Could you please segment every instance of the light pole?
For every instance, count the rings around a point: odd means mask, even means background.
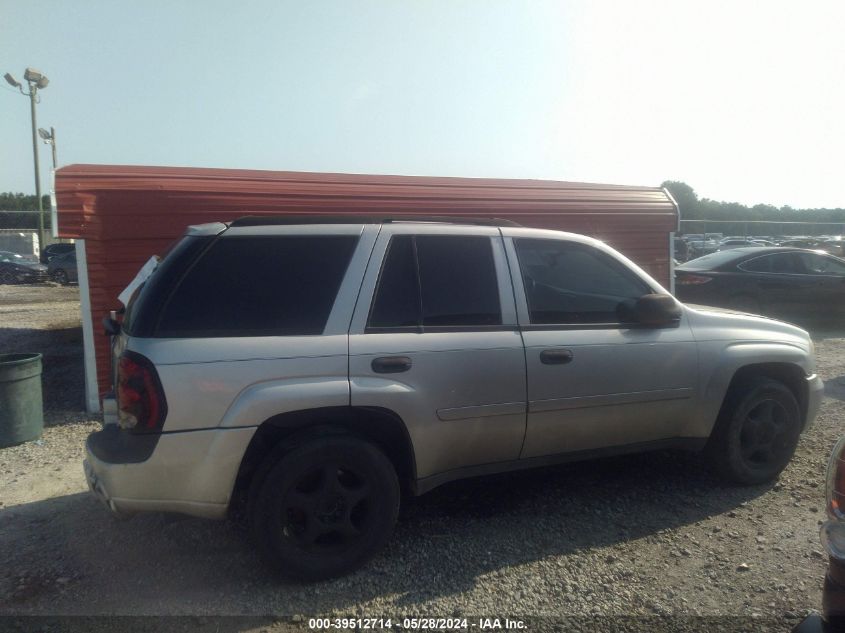
[[[38,208],[38,219],[39,249],[44,249],[44,223],[43,206],[41,196],[40,178],[37,137],[36,108],[38,90],[45,88],[49,82],[48,78],[38,71],[32,68],[26,68],[24,78],[28,85],[30,92],[25,92],[21,83],[8,72],[4,76],[7,82],[14,87],[18,88],[22,94],[30,98],[32,130],[32,137],[36,193]]]
[[[38,128],[38,133],[45,144],[51,145],[53,170],[56,170],[57,166],[56,136],[54,127],[51,127],[49,132],[42,128]]]

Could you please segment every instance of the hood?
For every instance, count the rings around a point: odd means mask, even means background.
[[[15,269],[26,271],[45,272],[47,271],[47,266],[39,263],[26,260],[19,260],[21,261],[7,262],[1,262],[4,264]]]
[[[694,305],[684,305],[696,340],[768,341],[792,345],[809,352],[812,348],[810,334],[798,326],[766,317],[717,307]]]

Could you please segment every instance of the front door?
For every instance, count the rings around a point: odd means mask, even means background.
[[[519,314],[526,348],[529,409],[525,444],[521,456],[525,458],[659,441],[684,435],[684,425],[693,410],[698,371],[696,345],[684,316],[674,328],[647,328],[631,322],[630,310],[637,298],[658,290],[607,249],[589,243],[563,239],[506,237],[506,244],[514,276]]]

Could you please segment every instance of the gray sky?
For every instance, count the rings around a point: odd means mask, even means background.
[[[685,180],[702,196],[751,204],[845,207],[845,1],[643,1],[349,0],[324,1],[107,0],[0,0],[0,70],[22,78],[24,67],[33,66],[51,78],[38,107],[39,127],[56,126],[60,164],[85,163],[174,165],[391,174],[534,178],[654,185],[666,179]],[[3,82],[0,96],[0,191],[34,192],[28,100]],[[40,146],[45,190],[49,185],[49,146]]]

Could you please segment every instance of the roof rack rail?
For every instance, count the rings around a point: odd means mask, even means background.
[[[351,214],[333,215],[311,214],[292,214],[288,215],[244,216],[230,222],[229,227],[240,227],[278,225],[318,224],[369,224],[415,222],[443,223],[486,226],[499,226],[520,227],[521,225],[511,220],[495,218],[455,216],[379,215],[365,215]]]

